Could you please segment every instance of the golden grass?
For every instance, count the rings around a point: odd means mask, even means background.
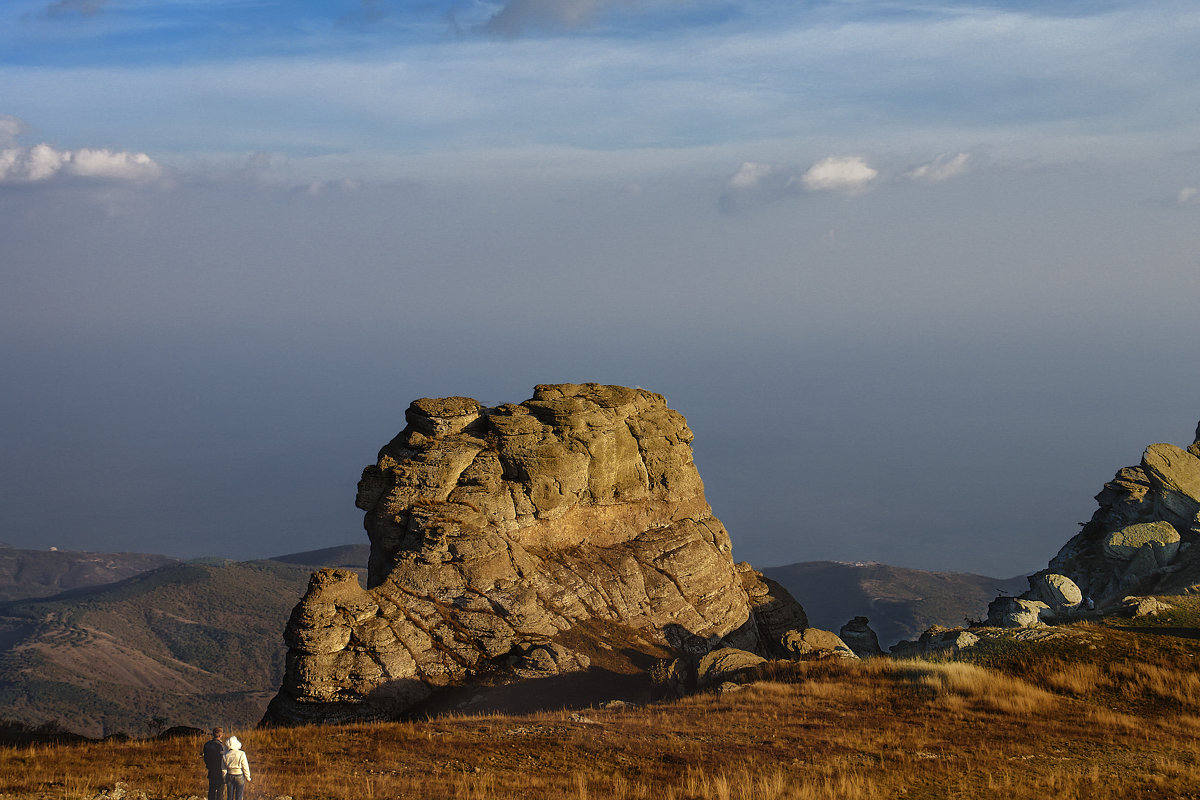
[[[1124,694],[1137,697],[1151,695],[1166,701],[1185,707],[1195,708],[1200,706],[1200,674],[1165,668],[1159,665],[1129,661],[1122,661],[1111,664],[1108,669]]]
[[[828,662],[773,663],[760,668],[758,682],[726,695],[699,695],[639,709],[595,709],[585,712],[591,722],[574,721],[567,711],[519,715],[464,715],[421,722],[238,731],[256,774],[249,797],[336,800],[415,798],[426,800],[849,800],[872,798],[1076,798],[1122,800],[1196,796],[1200,780],[1200,692],[1189,651],[1173,666],[1165,656],[1148,665],[1120,658],[1101,665],[1045,661],[1024,678],[969,663],[877,659],[860,663]],[[154,800],[203,796],[205,785],[199,752],[203,739],[190,740],[106,742],[0,749],[0,800],[55,798],[89,800],[118,781]]]
[[[1046,684],[1054,690],[1067,693],[1076,696],[1085,696],[1094,692],[1099,688],[1113,685],[1112,679],[1100,665],[1089,662],[1065,664],[1061,669],[1050,672],[1046,677]]]
[[[882,673],[893,672],[933,691],[934,695],[955,708],[995,711],[1012,714],[1037,713],[1045,711],[1057,701],[1053,695],[1031,684],[972,664],[959,662],[935,662],[908,660],[890,661],[871,662]]]

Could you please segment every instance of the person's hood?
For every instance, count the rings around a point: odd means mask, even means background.
[[[236,736],[230,736],[227,741],[227,745],[230,750],[237,750],[241,748],[241,744]]]

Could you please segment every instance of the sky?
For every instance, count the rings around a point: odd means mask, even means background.
[[[735,558],[765,567],[812,560],[870,561],[1006,577],[1041,568],[1095,511],[1094,494],[1151,442],[1192,443],[1200,410],[1196,349],[1200,272],[1200,6],[1174,0],[1063,2],[712,0],[6,0],[0,7],[0,540],[14,546],[254,558],[367,540],[353,498],[360,471],[402,426],[412,399],[463,394],[489,404],[524,401],[537,383],[596,381],[659,391],[688,419],[709,502],[731,533]]]

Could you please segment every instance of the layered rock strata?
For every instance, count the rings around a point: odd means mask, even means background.
[[[1012,627],[1026,627],[1074,618],[1094,611],[1117,611],[1122,598],[1131,594],[1179,590],[1200,571],[1199,552],[1190,552],[1200,537],[1200,426],[1196,441],[1185,449],[1164,442],[1146,447],[1140,465],[1121,468],[1095,497],[1099,507],[1077,535],[1067,542],[1044,570],[1030,577],[1030,590],[1019,598],[998,598],[989,608],[988,624]]]
[[[675,651],[698,657],[720,647],[734,647],[764,656],[787,655],[786,641],[808,627],[803,610],[787,592],[746,565],[733,563],[729,536],[708,505],[691,453],[692,430],[659,394],[615,385],[538,385],[531,400],[489,408],[465,397],[416,400],[406,412],[407,425],[363,472],[357,498],[372,545],[366,590],[351,571],[326,570],[316,573],[285,629],[288,651],[285,680],[264,721],[275,723],[344,720],[400,715],[444,687],[470,682],[542,677],[588,669],[603,630],[632,630]]]

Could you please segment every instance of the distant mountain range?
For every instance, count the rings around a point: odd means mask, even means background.
[[[171,725],[245,727],[256,724],[281,683],[285,650],[281,633],[313,570],[331,565],[365,572],[369,549],[366,544],[342,546],[247,562],[213,559],[183,562],[164,556],[130,553],[112,554],[0,548],[0,652],[0,717],[30,725],[53,723],[94,738],[120,732],[146,736]],[[1026,588],[1024,579],[1002,580],[975,575],[929,572],[872,564],[809,562],[762,570],[788,588],[806,608],[812,625],[836,631],[855,615],[867,615],[884,645],[915,636],[932,624],[961,625],[965,616],[980,617],[998,591],[1018,592]]]
[[[70,551],[17,549],[0,543],[0,601],[51,596],[69,590],[115,582],[161,566],[179,562],[176,558],[138,553],[98,553]]]
[[[282,633],[289,614],[303,593],[313,568],[349,565],[366,571],[367,545],[332,548],[248,563],[214,559],[191,562],[141,554],[89,554],[7,549],[0,552],[10,568],[0,574],[0,596],[35,595],[0,605],[0,717],[30,725],[53,723],[90,737],[121,732],[144,736],[170,725],[243,727],[256,724],[282,680],[284,651]],[[144,564],[146,568],[131,577],[90,586],[78,585],[89,578],[100,582],[110,574],[126,574]],[[40,596],[57,580],[70,589],[51,597]]]
[[[852,563],[817,561],[760,569],[764,574],[787,588],[805,609],[811,625],[836,632],[854,616],[867,616],[884,649],[901,640],[915,638],[933,625],[962,626],[967,619],[982,620],[986,615],[988,603],[999,594],[1018,594],[1029,588],[1024,576],[1002,579],[966,573],[924,571],[871,562]]]

